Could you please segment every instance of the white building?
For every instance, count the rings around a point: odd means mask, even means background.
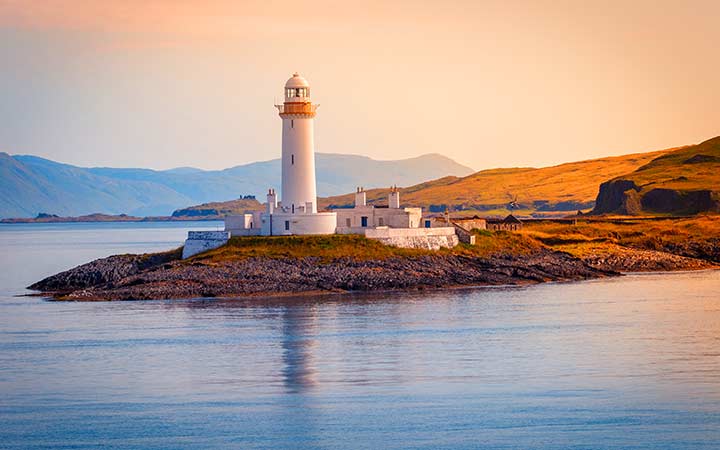
[[[379,227],[402,228],[417,228],[425,225],[422,221],[422,209],[414,207],[406,208],[400,208],[400,191],[394,186],[388,194],[388,206],[380,206],[368,205],[366,199],[366,193],[363,188],[357,188],[355,195],[354,207],[346,209],[337,209],[337,234],[364,234],[366,229]]]

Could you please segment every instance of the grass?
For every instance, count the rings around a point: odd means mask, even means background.
[[[720,186],[720,137],[716,137],[700,144],[686,147],[664,154],[639,168],[631,173],[625,174],[620,178],[634,181],[645,192],[655,188],[662,188],[683,191],[707,189],[718,191]],[[697,155],[701,155],[711,158],[711,161],[691,164],[685,162]]]
[[[340,258],[351,258],[357,260],[380,260],[395,257],[417,257],[429,255],[462,255],[472,257],[489,257],[497,255],[517,254],[528,254],[545,246],[538,241],[516,233],[481,230],[477,232],[476,245],[472,246],[463,244],[451,249],[443,249],[435,251],[423,249],[408,249],[389,246],[359,235],[288,236],[260,237],[232,237],[226,246],[197,255],[187,261],[200,261],[207,263],[217,263],[256,257],[281,258],[298,258],[315,257],[327,262]]]
[[[567,252],[575,256],[582,257],[594,254],[603,254],[616,251],[616,246],[647,250],[666,250],[674,245],[705,241],[709,238],[720,238],[720,216],[708,216],[679,219],[644,220],[637,218],[627,218],[612,220],[578,220],[576,224],[548,221],[526,222],[525,227],[520,233],[531,239],[536,240],[555,249]]]
[[[406,249],[388,246],[374,240],[367,239],[363,236],[355,235],[325,235],[321,236],[284,236],[262,237],[232,237],[226,246],[198,255],[194,260],[228,261],[254,257],[285,258],[296,258],[317,257],[325,260],[329,260],[346,257],[360,260],[375,259],[383,259],[399,256],[417,256],[429,254],[428,250]]]

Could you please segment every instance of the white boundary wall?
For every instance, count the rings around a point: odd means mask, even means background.
[[[188,237],[183,248],[182,258],[185,259],[200,253],[220,247],[228,242],[230,237],[230,233],[226,231],[188,231]]]
[[[364,234],[367,238],[377,240],[387,245],[405,248],[422,248],[436,250],[440,248],[451,248],[456,246],[459,242],[454,227],[439,227],[437,228],[380,228],[366,229]]]

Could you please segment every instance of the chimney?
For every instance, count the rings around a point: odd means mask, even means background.
[[[355,207],[364,206],[366,206],[366,194],[363,187],[358,187],[355,194],[355,201],[354,203]]]
[[[397,186],[393,186],[390,191],[388,203],[389,204],[389,208],[395,209],[399,209],[400,207],[400,194],[398,189]]]
[[[277,198],[275,192],[275,190],[271,188],[268,192],[267,197],[267,213],[270,214],[274,214],[274,212],[277,207]]]

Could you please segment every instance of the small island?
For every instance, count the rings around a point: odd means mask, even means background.
[[[169,299],[212,297],[280,296],[304,294],[432,289],[472,286],[521,285],[551,281],[573,281],[621,275],[622,272],[640,272],[713,269],[720,263],[720,219],[716,216],[682,219],[647,219],[633,218],[526,221],[521,231],[505,231],[473,230],[475,245],[463,244],[437,250],[398,248],[358,235],[233,237],[223,246],[183,260],[181,248],[169,252],[138,255],[120,255],[103,258],[47,278],[28,287],[57,300],[79,301]]]

